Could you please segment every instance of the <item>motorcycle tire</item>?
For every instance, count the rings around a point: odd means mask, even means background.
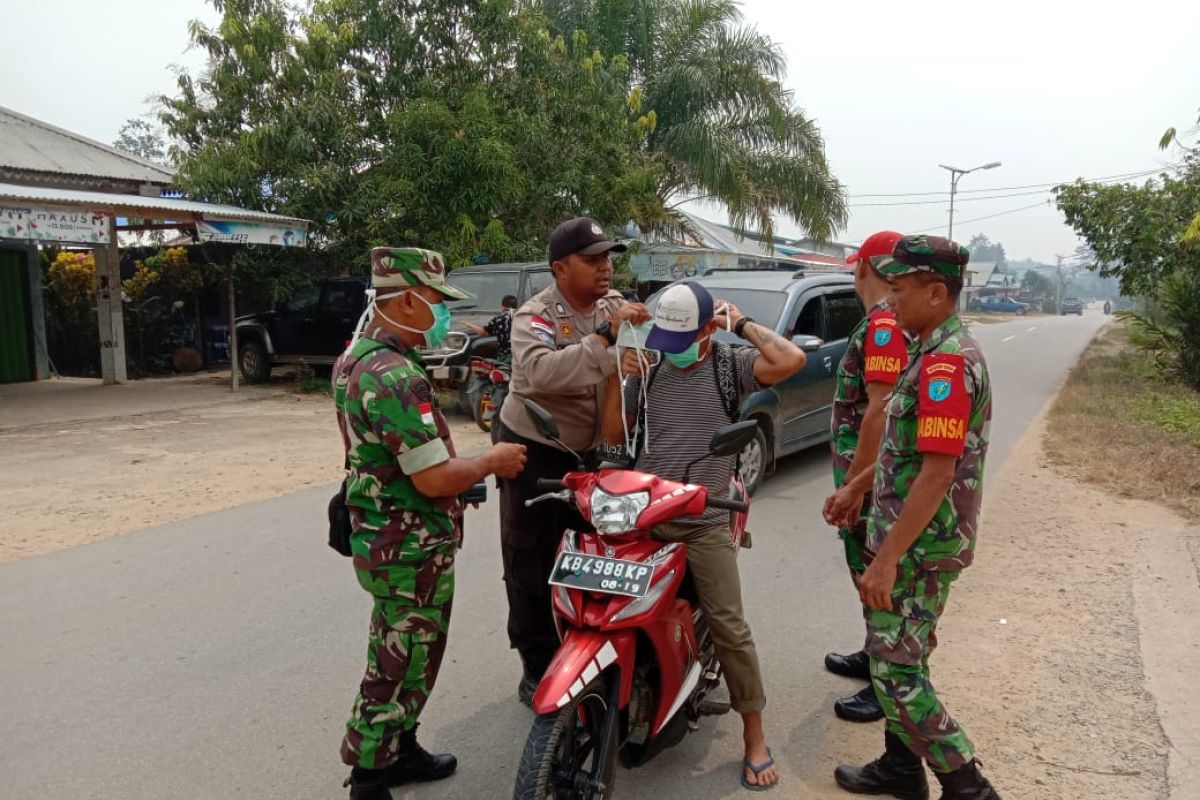
[[[489,386],[471,393],[471,414],[478,428],[485,432],[490,432],[492,428],[492,420],[494,416],[487,416],[486,411],[493,395],[493,388]]]
[[[606,685],[602,676],[598,676],[564,707],[555,713],[539,715],[533,722],[519,765],[512,800],[611,800],[614,796],[614,785],[618,753],[617,726],[613,725],[606,763],[596,764],[601,744],[594,739],[604,730],[604,722],[607,714]],[[564,782],[564,776],[577,775],[584,772],[590,780]],[[588,723],[582,722],[578,712],[586,707]],[[592,783],[591,788],[577,789],[580,783]],[[613,709],[611,713],[619,714],[619,709]]]

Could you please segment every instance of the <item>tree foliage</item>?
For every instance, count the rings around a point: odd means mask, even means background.
[[[1192,385],[1200,389],[1200,241],[1190,234],[1200,210],[1200,150],[1193,148],[1185,153],[1184,161],[1174,173],[1165,172],[1139,186],[1126,184],[1110,185],[1079,182],[1056,188],[1057,202],[1068,222],[1094,252],[1094,262],[1086,266],[1103,276],[1119,278],[1122,295],[1148,297],[1156,316],[1141,323],[1159,345],[1159,362],[1165,360]]]
[[[1006,264],[1006,255],[1003,245],[998,242],[993,243],[986,234],[976,234],[970,241],[968,247],[973,261],[994,262],[1000,265]]]
[[[659,215],[634,218],[643,229],[669,232],[684,226],[675,209],[681,201],[698,197],[715,201],[726,207],[732,225],[739,230],[754,228],[769,240],[774,231],[774,215],[781,214],[818,240],[832,235],[847,219],[843,188],[831,173],[820,132],[814,121],[796,106],[792,93],[782,86],[787,64],[777,44],[744,22],[736,0],[542,0],[541,4],[560,35],[583,29],[607,51],[626,53],[629,64],[628,80],[632,95],[653,118],[653,127],[642,148],[644,158],[658,169],[656,191],[662,206]]]
[[[633,208],[656,212],[653,169],[637,159],[637,146],[653,128],[627,93],[624,57],[608,59],[589,45],[586,35],[554,36],[536,10],[516,11],[507,0],[444,0],[418,3],[405,0],[323,0],[296,14],[282,0],[224,0],[215,4],[224,16],[216,30],[193,22],[192,39],[209,54],[209,67],[202,76],[182,75],[177,97],[163,99],[162,118],[177,142],[181,182],[192,195],[306,218],[315,222],[312,239],[342,263],[365,265],[370,246],[404,244],[442,249],[453,264],[538,256],[547,232],[564,217],[587,213],[607,225],[625,224]]]
[[[165,134],[162,129],[143,119],[131,118],[124,123],[112,145],[126,152],[154,162],[165,163],[167,158],[167,146]]]

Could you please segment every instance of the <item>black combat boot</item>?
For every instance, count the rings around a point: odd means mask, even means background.
[[[973,760],[962,767],[949,773],[934,773],[942,787],[941,800],[1002,800],[1000,795],[981,772],[979,762]]]
[[[350,788],[349,796],[350,800],[392,800],[386,776],[387,769],[376,770],[354,767],[349,778],[345,781],[344,785]]]
[[[882,719],[885,715],[872,685],[869,685],[857,693],[837,700],[834,705],[835,715],[842,719],[853,722],[870,722]]]
[[[524,657],[522,657],[523,674],[518,686],[518,699],[524,705],[532,709],[533,698],[544,674],[547,665],[542,665],[540,669]]]
[[[453,774],[457,767],[457,758],[450,754],[433,755],[427,752],[417,743],[416,736],[417,725],[413,729],[400,735],[398,759],[387,768],[389,786],[396,786],[404,783],[437,781],[446,778]]]
[[[852,793],[875,795],[890,795],[901,800],[928,800],[929,788],[922,761],[906,747],[900,739],[890,732],[885,732],[885,752],[879,759],[860,767],[841,765],[835,771],[835,779],[840,787]]]
[[[834,653],[828,653],[825,657],[824,663],[827,670],[837,675],[864,680],[870,680],[869,663],[869,656],[862,650],[848,655],[842,655]]]

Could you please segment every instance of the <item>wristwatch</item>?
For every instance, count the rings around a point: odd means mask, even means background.
[[[595,328],[594,333],[604,338],[608,343],[611,346],[616,344],[616,336],[613,331],[611,321],[606,321]]]
[[[743,334],[745,326],[749,323],[755,322],[751,317],[743,316],[735,325],[733,331],[739,338],[745,338]]]

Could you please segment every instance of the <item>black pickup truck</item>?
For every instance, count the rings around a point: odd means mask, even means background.
[[[238,365],[246,382],[268,381],[274,366],[293,364],[331,366],[346,347],[365,305],[366,278],[349,277],[324,280],[311,286],[269,311],[237,318]],[[503,296],[513,294],[521,304],[554,281],[549,265],[543,262],[499,264],[467,267],[451,271],[448,282],[473,294],[472,299],[447,302],[457,330],[439,350],[421,352],[432,378],[446,388],[464,392],[470,375],[469,365],[472,355],[488,356],[497,349],[494,338],[461,334],[463,321],[483,325],[500,312]]]

